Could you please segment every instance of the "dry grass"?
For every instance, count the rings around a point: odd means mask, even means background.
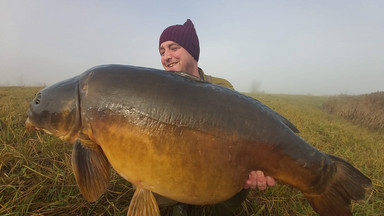
[[[360,124],[375,130],[384,130],[384,92],[377,92],[369,94],[355,96],[343,95],[336,96],[329,99],[324,105],[324,109],[329,112],[336,115]]]
[[[26,133],[24,125],[28,105],[39,88],[8,88],[0,88],[0,215],[125,215],[132,195],[131,185],[113,171],[108,190],[96,203],[89,203],[84,200],[77,187],[71,168],[70,162],[72,146],[64,143],[53,136],[38,132]],[[322,104],[328,100],[324,97],[256,94],[252,95],[291,120],[301,131],[300,135],[322,151],[339,156],[349,161],[373,180],[373,186],[368,192],[365,200],[353,203],[352,207],[355,215],[381,215],[384,210],[384,138],[383,134],[349,122],[321,110]],[[279,185],[262,192],[253,190],[244,205],[243,215],[315,215],[313,211],[301,193],[287,186]],[[202,214],[208,211],[203,209]]]

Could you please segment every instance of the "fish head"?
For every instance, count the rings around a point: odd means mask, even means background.
[[[81,125],[80,114],[78,79],[78,76],[70,79],[63,81],[43,89],[37,93],[35,97],[30,104],[29,109],[27,113],[28,117],[25,123],[28,130],[41,130],[49,134],[56,136],[65,141],[73,142],[75,140]]]

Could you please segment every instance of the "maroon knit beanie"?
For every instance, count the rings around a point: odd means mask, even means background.
[[[186,19],[188,20],[182,25],[176,25],[170,26],[163,31],[160,37],[159,43],[159,47],[163,42],[168,41],[173,41],[177,43],[190,53],[194,58],[197,62],[199,59],[199,54],[200,52],[198,36],[197,37],[196,31],[192,22],[190,19]]]

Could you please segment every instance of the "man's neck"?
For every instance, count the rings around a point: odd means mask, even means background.
[[[194,66],[190,72],[188,72],[188,73],[194,76],[201,78],[200,75],[200,73],[199,73],[197,64],[196,63],[195,68]]]

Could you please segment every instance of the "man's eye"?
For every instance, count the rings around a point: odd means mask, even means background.
[[[169,48],[174,51],[178,49],[180,47],[176,46],[173,46]]]

